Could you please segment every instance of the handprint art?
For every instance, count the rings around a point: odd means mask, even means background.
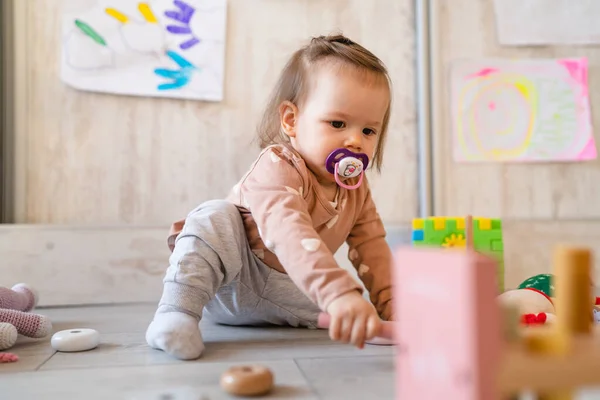
[[[143,19],[142,21],[134,19],[120,11],[114,8],[105,8],[106,14],[120,23],[120,32],[124,42],[128,48],[139,53],[152,54],[162,54],[166,48],[165,35],[163,30],[159,23],[157,18],[147,3],[138,3],[138,9]]]
[[[62,39],[61,80],[75,88],[97,92],[214,101],[221,101],[223,97],[225,57],[226,11],[227,0],[94,0],[67,12],[61,28],[64,33]]]
[[[171,82],[159,84],[157,88],[160,91],[179,89],[187,85],[190,81],[194,73],[199,71],[199,69],[186,59],[180,55],[173,51],[167,51],[165,54],[179,66],[179,69],[174,69],[158,68],[154,70],[155,74],[161,77],[167,78]]]
[[[179,44],[180,49],[186,50],[194,46],[200,42],[200,39],[196,37],[190,27],[190,22],[196,10],[186,2],[178,0],[174,0],[173,3],[179,10],[175,11],[169,10],[164,13],[166,17],[175,21],[179,24],[175,25],[170,24],[166,26],[167,31],[173,34],[180,35],[192,35],[189,39]]]

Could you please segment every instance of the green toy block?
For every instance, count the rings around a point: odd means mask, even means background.
[[[418,247],[466,247],[465,224],[465,217],[429,217],[413,219],[412,244]],[[473,229],[473,243],[474,249],[495,259],[498,265],[498,274],[499,288],[501,292],[504,290],[504,260],[502,230],[502,223],[500,219],[490,219],[488,218],[472,217]]]

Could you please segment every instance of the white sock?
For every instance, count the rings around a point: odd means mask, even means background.
[[[146,334],[146,340],[149,346],[153,348],[162,350],[176,358],[184,360],[189,360],[199,358],[204,350],[204,346],[199,326],[199,320],[186,313],[171,311],[172,312],[157,313],[148,328]]]

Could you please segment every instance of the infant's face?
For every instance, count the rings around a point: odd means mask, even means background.
[[[291,140],[292,144],[304,159],[308,166],[322,183],[335,184],[334,176],[325,170],[326,157],[336,148],[346,148],[354,152],[366,154],[372,161],[390,98],[389,90],[384,78],[369,72],[356,71],[352,68],[334,65],[324,65],[315,68],[307,99],[300,105],[295,130],[295,136]]]

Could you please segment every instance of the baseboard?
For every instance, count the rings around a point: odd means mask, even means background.
[[[40,306],[58,306],[148,302],[156,302],[160,299],[163,277],[168,264],[169,251],[166,242],[168,227],[152,227],[130,226],[116,227],[22,224],[0,224],[0,286],[9,287],[19,282],[25,282],[37,289],[40,295]],[[409,237],[407,227],[388,227],[390,243],[404,242]],[[335,257],[343,267],[352,269],[346,255],[347,248],[341,247]]]
[[[161,280],[167,266],[169,252],[166,241],[169,227],[91,227],[24,225],[0,225],[0,285],[8,287],[19,282],[26,282],[38,290],[40,297],[39,304],[42,306],[139,302],[156,302],[160,297],[162,285]]]

